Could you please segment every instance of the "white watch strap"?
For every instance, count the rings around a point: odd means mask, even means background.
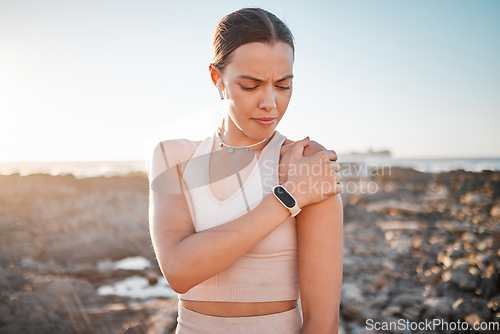
[[[295,205],[295,206],[291,208],[289,208],[290,211],[292,215],[290,216],[295,217],[301,210],[297,204],[297,201]]]

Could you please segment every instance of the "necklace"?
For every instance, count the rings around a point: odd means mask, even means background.
[[[231,153],[232,153],[234,149],[243,149],[244,152],[247,152],[249,148],[256,146],[262,143],[271,137],[266,138],[259,142],[251,145],[243,146],[232,146],[225,143],[224,143],[220,137],[219,133],[220,129],[216,133],[216,135],[219,141],[221,147],[224,146],[228,148],[228,152]]]

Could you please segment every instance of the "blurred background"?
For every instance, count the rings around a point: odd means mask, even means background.
[[[0,13],[0,107],[2,118],[0,137],[0,161],[136,161],[144,158],[144,142],[154,135],[200,139],[214,131],[224,107],[209,76],[208,65],[212,61],[211,43],[216,24],[227,13],[245,6],[260,6],[274,13],[288,24],[296,40],[295,76],[293,98],[278,130],[294,140],[309,136],[341,153],[389,150],[394,158],[498,158],[500,154],[500,136],[497,126],[500,122],[500,78],[499,3],[495,1],[398,1],[388,0],[366,1],[313,1],[306,4],[299,1],[191,1],[187,2],[171,1],[50,1],[2,1]],[[197,120],[211,120],[212,124]]]
[[[220,123],[224,106],[208,75],[213,33],[220,18],[239,8],[257,6],[273,12],[291,28],[296,44],[293,97],[278,130],[293,141],[308,136],[338,153],[345,177],[343,198],[345,219],[344,278],[341,312],[342,332],[367,333],[366,320],[383,321],[438,319],[476,323],[498,323],[500,316],[499,244],[500,189],[500,3],[496,1],[413,0],[293,1],[3,1],[0,7],[0,332],[121,332],[156,333],[172,331],[175,326],[176,298],[159,272],[149,240],[147,217],[148,188],[146,170],[151,147],[161,139],[186,138],[199,141],[212,133]]]

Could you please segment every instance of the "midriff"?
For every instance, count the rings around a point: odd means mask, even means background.
[[[204,301],[180,300],[181,305],[186,308],[195,312],[211,316],[230,317],[239,317],[264,315],[288,311],[296,307],[297,305],[297,300],[292,300],[269,302],[218,302]]]

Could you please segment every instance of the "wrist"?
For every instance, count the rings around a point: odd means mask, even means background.
[[[296,201],[299,208],[303,208],[305,205],[305,200],[300,192],[297,188],[294,183],[287,181],[280,185],[282,186],[293,196]]]
[[[273,195],[280,201],[283,206],[287,208],[290,212],[292,217],[294,217],[298,214],[300,213],[301,209],[298,205],[297,201],[289,191],[282,185],[276,185],[272,190]]]

